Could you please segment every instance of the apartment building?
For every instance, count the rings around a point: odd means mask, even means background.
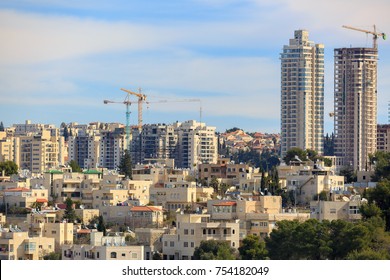
[[[362,201],[360,195],[357,195],[350,198],[344,196],[343,199],[328,201],[310,201],[310,218],[317,219],[320,221],[327,220],[331,221],[336,220],[357,221],[362,219],[361,214],[359,209],[363,202]]]
[[[135,235],[135,240],[136,238],[138,244],[144,246],[145,260],[151,260],[155,252],[162,252],[162,238],[163,234],[167,231],[166,229],[158,228],[136,228],[134,229]]]
[[[129,226],[133,229],[139,227],[161,227],[163,224],[163,208],[160,206],[148,206],[119,205],[115,206],[107,206],[101,207],[101,214],[105,222],[116,224]]]
[[[215,133],[216,127],[206,126],[206,123],[200,123],[193,120],[192,120],[181,123],[177,122],[173,124],[175,131],[178,136],[177,152],[175,160],[176,166],[180,168],[187,168],[192,169],[199,164],[204,163],[216,163],[218,156],[218,148],[217,137]]]
[[[195,182],[188,182],[184,181],[182,182],[173,182],[165,183],[164,187],[152,187],[150,190],[150,201],[155,205],[161,206],[169,211],[183,211],[187,209],[195,210],[194,207],[197,202],[205,202],[210,199],[213,192],[213,188],[209,187],[197,187]]]
[[[91,135],[84,132],[76,136],[71,136],[68,141],[69,161],[73,160],[77,162],[80,167],[86,169],[90,169],[99,167],[100,151],[100,135]]]
[[[42,260],[44,256],[54,251],[55,247],[55,242],[54,238],[42,237],[29,237],[28,232],[24,232],[16,229],[2,229],[0,232],[0,260]]]
[[[58,222],[59,214],[58,216],[58,211],[48,210],[44,210],[40,211],[32,211],[31,214],[27,215],[27,224],[29,232],[31,237],[40,237],[53,238],[55,242],[55,251],[60,251],[62,245],[67,244],[73,244],[73,236],[74,232],[73,227],[73,223]]]
[[[8,208],[13,206],[18,207],[32,207],[35,203],[39,203],[43,206],[46,206],[48,202],[48,190],[43,188],[32,189],[26,188],[15,188],[13,189],[8,189],[3,192],[4,197],[3,198],[4,202]]]
[[[125,132],[123,128],[115,128],[115,131],[104,131],[101,133],[99,153],[100,156],[99,161],[99,167],[106,168],[112,170],[117,169],[120,163],[121,158],[125,149]]]
[[[133,135],[132,146],[131,150],[134,163],[144,163],[152,159],[156,159],[160,160],[165,159],[174,159],[176,154],[178,138],[173,125],[165,124],[144,124],[141,130],[133,130]]]
[[[84,244],[62,245],[62,259],[65,260],[144,260],[144,250],[143,246],[130,246],[126,244],[124,236],[103,236],[103,232],[91,232],[90,244]]]
[[[286,184],[287,190],[292,190],[296,199],[296,203],[301,204],[308,204],[314,199],[323,191],[331,192],[340,190],[344,189],[344,176],[335,175],[331,168],[323,166],[319,164],[315,164],[312,166],[300,166],[299,171],[292,173],[286,174]]]
[[[377,127],[377,150],[379,151],[390,152],[390,124],[386,124],[382,125],[378,124]]]
[[[239,245],[239,224],[235,222],[222,221],[224,222],[211,221],[209,214],[178,214],[176,217],[176,231],[171,232],[163,235],[162,239],[163,245],[163,258],[171,260],[187,260],[192,259],[196,247],[200,247],[200,242],[204,240],[218,240],[227,242],[232,248],[238,249]]]
[[[323,152],[324,118],[324,45],[309,41],[309,32],[305,30],[298,30],[294,32],[294,38],[290,39],[289,44],[284,46],[280,57],[281,61],[281,156],[284,157],[289,149],[297,147],[304,150],[309,149],[315,150],[321,155]]]
[[[334,118],[335,140],[335,156],[343,158],[344,165],[351,166],[358,171],[366,170],[369,162],[369,155],[375,153],[377,146],[377,67],[378,53],[377,49],[371,48],[339,48],[334,50]]]

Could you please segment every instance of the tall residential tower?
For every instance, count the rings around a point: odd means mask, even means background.
[[[335,155],[341,157],[344,165],[352,166],[354,170],[365,170],[369,164],[368,160],[368,156],[376,152],[377,114],[377,48],[340,48],[334,50],[334,111],[335,143]]]
[[[298,30],[294,32],[294,38],[289,40],[289,45],[285,45],[281,54],[281,154],[283,158],[289,149],[296,147],[306,150],[307,149],[315,150],[319,154],[323,154],[324,114],[324,46],[321,44],[315,44],[308,40],[308,31],[304,30]]]

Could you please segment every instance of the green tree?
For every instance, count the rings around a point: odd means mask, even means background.
[[[52,252],[44,256],[43,257],[44,260],[61,260],[62,258],[62,254],[59,252]]]
[[[5,176],[10,176],[18,173],[18,168],[17,164],[12,161],[6,161],[4,162],[0,162],[0,176],[4,170]]]
[[[193,255],[195,260],[231,260],[236,259],[236,252],[234,248],[230,247],[230,245],[226,242],[222,241],[210,240],[206,240],[208,241],[203,240],[202,242],[201,240],[200,246],[195,248],[194,255]]]
[[[82,169],[81,168],[75,160],[71,160],[68,164],[71,168],[73,173],[74,172],[82,172]]]
[[[227,129],[225,133],[236,132],[234,131],[243,130],[237,127],[234,127],[230,129]]]
[[[65,201],[66,207],[64,213],[63,218],[73,223],[76,220],[78,220],[78,218],[76,215],[74,208],[74,203],[71,198],[67,197]]]
[[[0,130],[1,132],[5,131],[5,130],[2,120],[0,123]]]
[[[324,139],[324,155],[327,156],[334,156],[334,134],[332,133],[330,137],[327,133]]]
[[[131,180],[132,180],[132,162],[130,152],[126,149],[123,154],[121,158],[120,163],[118,167],[119,168],[119,172],[121,175],[125,175],[125,177]]]
[[[262,239],[261,241],[259,236],[250,235],[243,239],[242,244],[238,249],[240,253],[241,259],[246,260],[266,260],[268,257],[268,252],[265,247],[265,243]]]
[[[386,224],[386,230],[390,232],[390,181],[386,179],[383,179],[385,180],[380,181],[375,188],[369,189],[367,190],[367,194],[369,203],[375,203],[379,208],[382,212],[382,216],[384,217]]]
[[[344,176],[345,177],[344,181],[346,182],[344,183],[349,183],[356,182],[357,178],[356,173],[354,171],[352,166],[345,166],[341,168],[339,174],[340,176]]]
[[[163,258],[163,257],[162,253],[158,252],[155,252],[152,257],[153,260],[162,260]]]
[[[370,156],[370,164],[374,164],[375,166],[375,171],[373,177],[372,175],[372,180],[376,182],[378,182],[384,179],[390,180],[390,153],[388,152],[378,151],[372,156]]]
[[[360,212],[362,216],[362,219],[365,220],[370,219],[375,217],[380,218],[381,218],[382,214],[382,212],[381,210],[376,204],[372,203],[365,203],[360,206]]]
[[[284,160],[286,164],[290,164],[291,161],[296,161],[296,156],[302,161],[306,161],[307,159],[307,155],[306,151],[299,148],[293,148],[289,150],[288,150],[285,157],[284,156]]]
[[[65,126],[63,131],[63,135],[65,142],[67,142],[69,138],[69,130],[67,126]]]
[[[211,187],[214,189],[214,193],[217,193],[218,195],[219,191],[219,185],[220,185],[219,181],[216,177],[212,177],[212,178],[209,185]]]
[[[99,215],[97,223],[97,229],[99,232],[103,232],[103,235],[106,235],[106,224],[104,223],[103,216],[101,215]]]

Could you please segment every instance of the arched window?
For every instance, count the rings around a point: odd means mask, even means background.
[[[117,253],[115,252],[111,252],[110,257],[113,258],[117,258]]]

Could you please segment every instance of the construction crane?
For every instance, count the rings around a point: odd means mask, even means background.
[[[373,36],[373,48],[376,49],[377,49],[377,41],[378,37],[382,37],[385,41],[386,39],[386,34],[384,33],[380,33],[376,31],[376,27],[374,24],[373,28],[374,30],[372,31],[361,29],[344,25],[341,27],[357,31],[363,32],[367,34],[372,34]]]
[[[126,142],[127,150],[130,154],[131,149],[130,140],[130,107],[131,103],[130,98],[130,94],[128,93],[124,101],[123,102],[119,102],[108,100],[103,100],[104,104],[117,103],[126,105],[126,128],[125,126],[126,134]]]
[[[126,89],[122,88],[121,89],[121,90],[129,94],[134,95],[138,97],[138,128],[141,129],[142,127],[143,121],[142,116],[142,112],[143,102],[147,101],[146,100],[146,96],[145,94],[141,94],[141,88],[139,88],[139,93],[136,93]]]

